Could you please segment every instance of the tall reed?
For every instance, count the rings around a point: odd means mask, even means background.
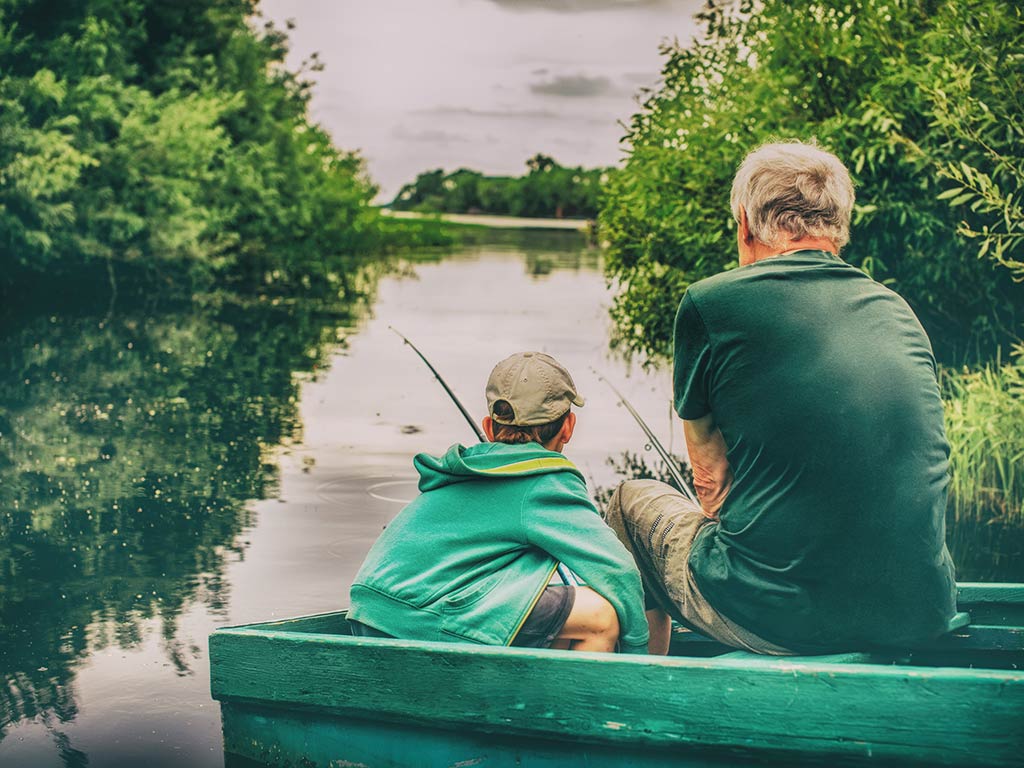
[[[952,482],[950,488],[949,510],[953,521],[968,520],[1024,525],[1024,346],[1018,346],[1013,363],[989,364],[979,369],[958,371],[944,370],[942,376],[947,434],[951,447]]]

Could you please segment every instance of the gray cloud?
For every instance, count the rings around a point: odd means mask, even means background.
[[[649,8],[668,8],[678,3],[674,0],[490,0],[494,3],[506,9],[516,11],[532,11],[541,10],[562,13],[619,10],[631,10]]]
[[[418,131],[408,129],[404,124],[399,124],[392,131],[393,137],[405,141],[417,142],[444,146],[455,143],[459,143],[468,141],[467,137],[439,129],[430,128]]]
[[[426,115],[461,116],[481,118],[550,120],[563,118],[563,116],[551,110],[540,110],[532,109],[526,110],[504,109],[484,109],[469,107],[439,106],[421,110],[415,110],[413,114]]]
[[[657,82],[660,76],[659,72],[627,72],[621,78],[626,82],[635,85],[645,85],[650,86]]]
[[[442,106],[412,111],[408,114],[420,116],[449,117],[457,118],[464,117],[504,121],[511,120],[566,122],[572,122],[593,125],[606,125],[613,120],[605,115],[582,114],[575,112],[556,111],[547,109],[483,109],[470,107]]]
[[[608,78],[602,77],[589,77],[584,74],[565,76],[557,76],[550,80],[543,82],[531,84],[529,89],[534,93],[543,95],[575,98],[589,98],[607,95],[613,92],[612,84]]]

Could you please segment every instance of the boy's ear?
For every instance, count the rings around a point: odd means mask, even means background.
[[[494,442],[494,422],[490,416],[485,416],[482,421],[482,429],[489,442]]]
[[[563,423],[560,436],[563,443],[564,444],[569,442],[573,434],[576,423],[576,415],[574,412],[570,412]]]

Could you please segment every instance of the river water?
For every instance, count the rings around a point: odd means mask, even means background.
[[[587,401],[567,455],[579,465],[595,493],[619,480],[617,468],[649,458],[639,429],[592,370],[593,366],[619,386],[670,448],[681,453],[681,435],[670,417],[670,381],[666,371],[645,371],[609,352],[611,294],[601,274],[600,254],[575,233],[506,233],[441,257],[424,257],[365,269],[346,302],[247,301],[211,295],[186,302],[79,300],[25,312],[0,328],[0,675],[0,767],[223,766],[219,706],[210,699],[206,638],[215,627],[340,609],[362,557],[384,525],[416,491],[411,456],[476,438],[431,375],[388,326],[401,330],[426,354],[477,419],[484,415],[483,385],[493,363],[513,352],[532,348],[553,354],[569,368]],[[957,532],[978,579],[1000,574],[999,563],[1014,559],[979,534]]]
[[[416,490],[411,456],[476,438],[430,373],[388,326],[401,330],[425,353],[477,419],[485,414],[483,387],[493,363],[515,351],[534,349],[552,353],[570,369],[588,402],[567,452],[595,487],[611,485],[617,476],[607,459],[644,448],[641,433],[589,366],[611,377],[670,442],[667,375],[647,374],[609,354],[608,290],[600,271],[600,256],[576,233],[506,233],[495,243],[471,246],[441,259],[415,259],[388,269],[368,269],[360,284],[368,299],[330,307],[206,297],[183,305],[89,303],[48,307],[6,323],[0,341],[0,499],[3,503],[0,604],[0,766],[223,766],[218,705],[210,699],[206,636],[217,626],[334,610],[346,605],[348,585],[375,536]]]

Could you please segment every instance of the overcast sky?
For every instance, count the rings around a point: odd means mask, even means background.
[[[612,165],[621,158],[622,125],[635,112],[638,88],[656,85],[662,61],[657,49],[663,40],[689,41],[697,30],[692,17],[704,0],[260,0],[263,15],[280,24],[293,19],[291,64],[294,68],[316,51],[327,69],[317,75],[311,115],[329,131],[338,147],[361,150],[374,180],[382,187],[381,199],[391,199],[402,184],[428,169],[468,167],[494,174],[521,174],[527,158],[540,151],[567,165]]]

